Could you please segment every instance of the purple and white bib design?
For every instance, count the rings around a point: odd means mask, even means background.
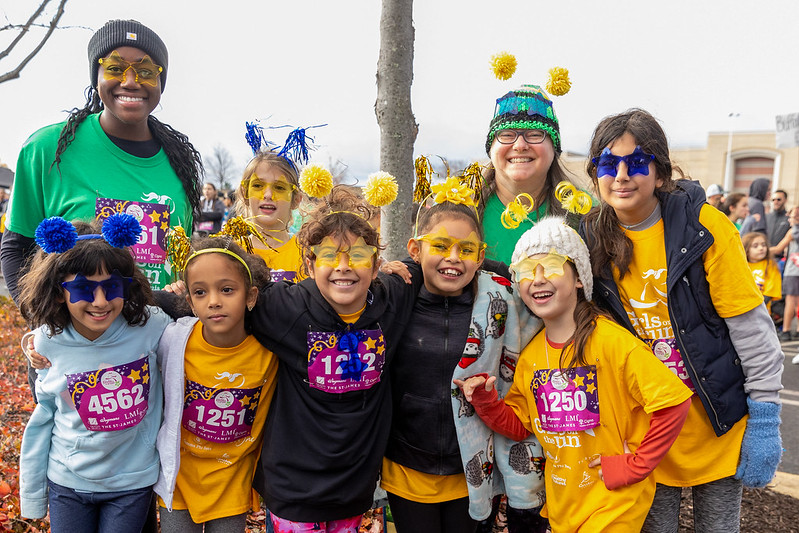
[[[147,412],[150,387],[150,370],[147,356],[132,362],[97,370],[66,375],[69,394],[86,428],[91,431],[116,431],[135,426],[143,419]]]
[[[558,432],[587,430],[598,426],[600,421],[596,369],[595,365],[565,369],[547,369],[535,371],[531,389],[536,399],[536,403],[542,430]]]

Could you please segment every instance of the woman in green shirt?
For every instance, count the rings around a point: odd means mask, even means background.
[[[524,232],[531,228],[538,219],[546,214],[564,214],[560,204],[554,197],[555,188],[560,181],[568,180],[559,160],[561,149],[559,123],[548,95],[537,85],[524,85],[519,89],[509,92],[497,100],[493,118],[490,124],[485,149],[492,160],[484,177],[485,183],[479,207],[487,244],[486,257],[509,264],[513,250],[518,239]],[[506,208],[520,193],[527,193],[534,201],[534,208],[516,229],[506,228],[501,221],[501,215]],[[521,200],[526,205],[530,204],[525,200]]]

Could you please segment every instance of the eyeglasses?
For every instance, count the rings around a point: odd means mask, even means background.
[[[328,237],[325,237],[319,245],[312,246],[311,248],[315,256],[315,263],[316,267],[322,267],[337,268],[341,261],[341,255],[344,254],[348,256],[348,265],[352,268],[371,268],[374,263],[374,257],[377,252],[377,248],[366,244],[363,237],[359,237],[347,250],[340,250],[338,244]]]
[[[782,202],[785,200],[782,198],[777,197],[770,200],[773,202]]]
[[[640,175],[649,176],[649,163],[655,159],[654,155],[644,152],[639,145],[635,149],[632,153],[625,156],[616,156],[611,153],[610,148],[606,147],[601,153],[599,157],[594,157],[591,161],[597,166],[597,177],[603,177],[607,176],[617,178],[618,167],[620,162],[626,162],[628,176]]]
[[[487,247],[486,243],[478,241],[474,232],[469,237],[475,235],[475,239],[469,238],[460,240],[451,238],[442,227],[436,234],[429,234],[416,237],[415,240],[429,243],[429,253],[435,255],[446,257],[450,256],[454,246],[457,246],[458,252],[458,257],[461,261],[470,260],[476,262],[480,261],[480,253]]]
[[[124,277],[115,269],[107,279],[100,281],[88,280],[82,273],[78,273],[73,281],[61,283],[62,287],[69,292],[70,299],[70,303],[74,304],[81,301],[85,301],[90,303],[94,302],[96,289],[99,287],[103,290],[106,300],[110,301],[117,298],[125,298],[129,287],[133,280],[131,277]]]
[[[510,269],[513,271],[516,282],[520,283],[525,280],[532,281],[535,279],[536,271],[539,265],[543,268],[543,274],[545,278],[550,278],[553,276],[563,276],[566,262],[572,260],[567,256],[554,253],[549,253],[544,256],[539,258],[526,257],[517,262],[510,265]]]
[[[155,64],[149,56],[145,55],[140,61],[132,63],[124,60],[115,49],[108,57],[99,59],[98,63],[103,65],[103,76],[105,80],[115,80],[124,84],[128,69],[133,69],[136,83],[149,85],[153,87],[157,87],[157,81],[158,77],[163,70],[161,66]]]
[[[514,130],[504,129],[498,131],[495,136],[497,141],[502,144],[514,144],[520,135],[521,135],[528,144],[539,144],[543,142],[547,136],[547,132],[538,129],[524,130]]]
[[[279,180],[269,183],[261,179],[254,173],[249,181],[247,188],[247,198],[255,198],[263,200],[267,189],[271,190],[271,199],[274,201],[291,201],[293,192],[296,186],[284,180]]]

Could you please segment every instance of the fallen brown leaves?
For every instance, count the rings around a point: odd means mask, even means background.
[[[27,329],[16,308],[11,300],[0,297],[0,528],[4,531],[36,533],[42,531],[49,531],[49,522],[45,520],[25,520],[19,516],[19,497],[18,474],[19,455],[24,427],[34,408],[34,404],[27,381],[27,367],[19,346],[20,339]]]

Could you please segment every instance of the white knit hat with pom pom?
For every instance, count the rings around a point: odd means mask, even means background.
[[[542,219],[522,235],[516,244],[512,258],[513,264],[532,255],[552,252],[569,257],[575,264],[579,278],[582,283],[585,296],[588,301],[592,300],[593,281],[588,248],[577,232],[567,224],[563,217],[551,216]]]

